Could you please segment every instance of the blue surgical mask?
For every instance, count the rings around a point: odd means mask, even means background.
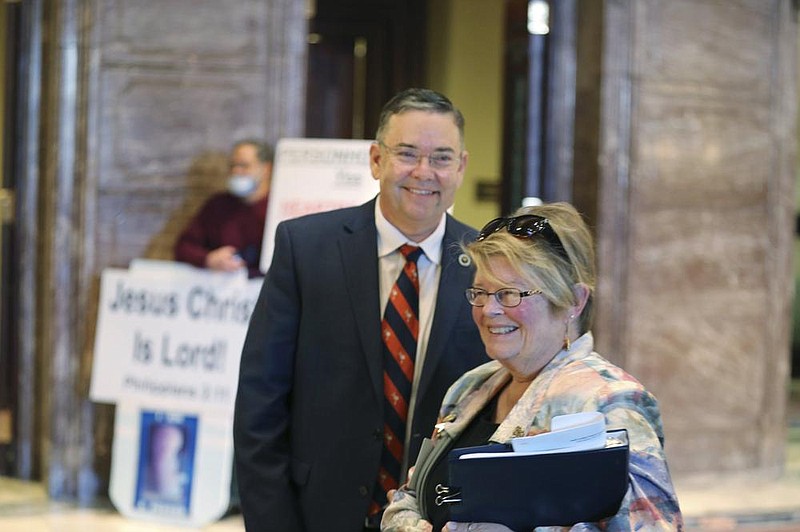
[[[258,185],[258,181],[254,176],[248,175],[231,175],[228,180],[227,184],[227,188],[230,193],[241,198],[245,198],[251,195],[256,189]]]

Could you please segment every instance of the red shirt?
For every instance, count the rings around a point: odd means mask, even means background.
[[[199,267],[205,267],[205,260],[209,252],[226,245],[233,246],[246,263],[251,277],[263,276],[259,268],[263,235],[266,217],[267,197],[250,205],[232,194],[224,192],[216,194],[206,202],[177,239],[174,249],[175,259]]]

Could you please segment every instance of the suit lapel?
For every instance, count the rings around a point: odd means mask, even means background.
[[[352,220],[344,224],[342,235],[339,240],[339,251],[352,310],[356,322],[364,356],[377,398],[383,398],[382,358],[374,354],[381,354],[380,321],[381,316],[378,271],[377,246],[377,232],[374,220],[374,199],[357,211]]]
[[[472,283],[473,271],[467,257],[462,251],[450,227],[450,220],[448,216],[448,226],[443,240],[442,267],[434,316],[423,367],[417,392],[417,402],[424,396],[431,382],[436,366],[440,363],[458,317],[459,311],[465,301],[463,290]]]

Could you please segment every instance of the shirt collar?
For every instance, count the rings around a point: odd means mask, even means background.
[[[442,246],[446,223],[446,214],[442,214],[441,219],[437,227],[431,235],[421,242],[414,242],[410,240],[398,229],[387,220],[380,209],[380,201],[375,201],[375,220],[378,236],[378,257],[382,258],[397,250],[400,246],[407,243],[413,245],[421,247],[428,260],[435,264],[439,264],[441,260]]]

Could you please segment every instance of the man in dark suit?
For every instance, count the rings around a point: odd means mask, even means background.
[[[431,434],[444,392],[463,372],[487,360],[464,293],[474,274],[470,263],[457,244],[475,238],[475,231],[446,214],[462,181],[468,156],[464,148],[463,117],[450,101],[438,92],[413,88],[399,93],[384,106],[370,154],[371,173],[381,183],[378,197],[363,205],[289,220],[277,226],[273,259],[250,323],[242,356],[234,426],[235,455],[241,504],[247,531],[357,532],[377,527],[386,490],[397,486],[386,479],[382,453],[393,443],[386,416],[384,358],[382,317],[399,273],[409,266],[399,248],[406,243],[423,248],[412,277],[418,278],[418,332],[405,435],[399,434],[400,478],[415,461],[422,439]]]

